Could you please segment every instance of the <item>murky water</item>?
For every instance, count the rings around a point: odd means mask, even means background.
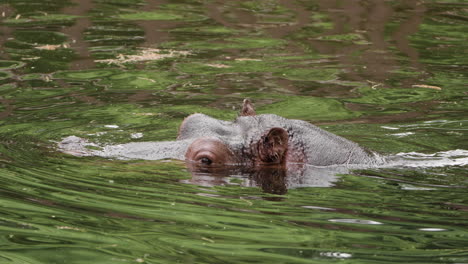
[[[464,0],[338,1],[262,1],[66,0],[62,1],[6,0],[0,2],[0,239],[0,263],[428,263],[468,263],[467,151],[468,5]],[[253,100],[259,113],[274,113],[290,118],[306,120],[386,155],[411,157],[415,162],[386,167],[345,171],[337,169],[335,174],[315,172],[322,185],[283,177],[273,171],[259,175],[243,171],[191,172],[182,161],[113,160],[96,157],[76,157],[58,152],[54,143],[71,134],[101,144],[171,140],[175,139],[178,126],[185,116],[198,111],[228,121],[236,116],[242,99],[248,97]]]

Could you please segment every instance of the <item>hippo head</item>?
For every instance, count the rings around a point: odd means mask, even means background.
[[[274,115],[256,115],[253,107],[249,100],[244,100],[243,106],[240,115],[236,120],[232,122],[220,120],[201,114],[193,114],[187,117],[180,126],[178,140],[193,140],[187,149],[185,156],[186,160],[192,163],[204,166],[229,165],[280,165],[291,159],[289,144],[289,132],[284,128],[285,122],[281,117]]]
[[[293,167],[297,164],[305,164],[319,166],[362,164],[377,164],[383,161],[377,154],[366,150],[355,143],[321,129],[305,121],[288,119],[272,114],[264,114],[256,115],[251,102],[245,99],[240,115],[233,121],[218,120],[203,114],[193,114],[184,119],[179,129],[178,140],[161,142],[136,142],[124,144],[102,146],[99,150],[85,148],[88,146],[97,146],[83,139],[71,136],[64,139],[59,144],[59,149],[64,152],[82,156],[98,156],[125,159],[134,159],[157,160],[170,158],[187,160],[189,166],[195,166],[205,168],[218,168],[227,165],[240,165],[244,168],[267,167]]]
[[[335,181],[337,173],[346,173],[348,165],[380,164],[384,161],[380,156],[361,147],[355,143],[321,129],[305,121],[288,119],[272,114],[263,114],[257,115],[250,101],[244,100],[243,106],[239,116],[233,121],[225,121],[216,119],[203,114],[194,114],[187,117],[182,123],[179,129],[178,141],[148,142],[134,142],[123,144],[102,146],[72,135],[58,143],[58,149],[63,152],[77,156],[97,156],[109,158],[154,160],[169,159],[186,160],[188,168],[192,173],[191,182],[202,185],[215,185],[223,181],[221,176],[230,175],[246,175],[266,191],[279,194],[284,193],[286,188],[305,186],[328,186]]]

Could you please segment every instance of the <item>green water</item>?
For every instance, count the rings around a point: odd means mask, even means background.
[[[291,188],[283,195],[272,194],[255,185],[249,175],[208,175],[196,184],[182,161],[122,161],[93,157],[76,157],[56,151],[56,142],[72,134],[102,144],[170,140],[175,139],[180,122],[189,114],[199,112],[227,120],[235,118],[243,98],[251,98],[260,113],[274,113],[289,118],[306,120],[386,155],[408,152],[431,154],[468,148],[467,126],[468,66],[468,4],[464,0],[339,1],[317,0],[306,1],[112,0],[2,0],[0,7],[0,263],[370,263],[468,263],[468,200],[467,163],[437,167],[363,169],[340,175],[332,187]]]

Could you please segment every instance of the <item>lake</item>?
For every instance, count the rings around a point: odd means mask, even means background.
[[[316,0],[305,1],[267,0],[236,1],[208,0],[4,0],[0,2],[0,212],[0,263],[28,264],[53,263],[457,263],[468,263],[468,2],[461,0],[356,0],[338,1]],[[315,181],[293,179],[267,171],[261,175],[235,170],[218,173],[192,172],[182,160],[120,160],[97,157],[78,157],[60,152],[56,146],[64,137],[75,136],[103,145],[135,142],[175,140],[180,123],[191,113],[204,113],[219,119],[232,120],[237,116],[244,98],[251,98],[259,114],[272,113],[288,118],[305,120],[384,155],[404,157],[411,162],[375,168],[359,168],[329,172],[315,171]]]

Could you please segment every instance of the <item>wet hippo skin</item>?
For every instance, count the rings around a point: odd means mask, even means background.
[[[122,159],[137,159],[156,160],[169,158],[184,160],[195,166],[208,167],[215,167],[229,165],[240,165],[249,167],[268,166],[291,166],[288,164],[305,164],[319,166],[364,164],[371,165],[382,163],[383,159],[378,155],[361,147],[355,143],[321,129],[305,121],[287,119],[273,114],[263,114],[257,115],[251,102],[245,99],[240,114],[234,121],[225,121],[216,119],[203,114],[193,114],[184,119],[179,129],[179,133],[176,141],[156,142],[142,142],[105,146],[100,150],[91,150],[86,147],[94,144],[73,136],[65,138],[59,145],[60,150],[78,156],[97,156]]]
[[[237,164],[254,165],[300,163],[319,166],[354,164],[375,164],[381,162],[381,158],[376,154],[361,148],[358,144],[323,130],[304,121],[287,119],[273,114],[256,115],[253,107],[249,100],[244,100],[241,115],[232,122],[219,120],[202,114],[194,114],[187,117],[180,126],[178,140],[192,140],[186,151],[185,159],[192,162],[209,166],[215,164]]]

